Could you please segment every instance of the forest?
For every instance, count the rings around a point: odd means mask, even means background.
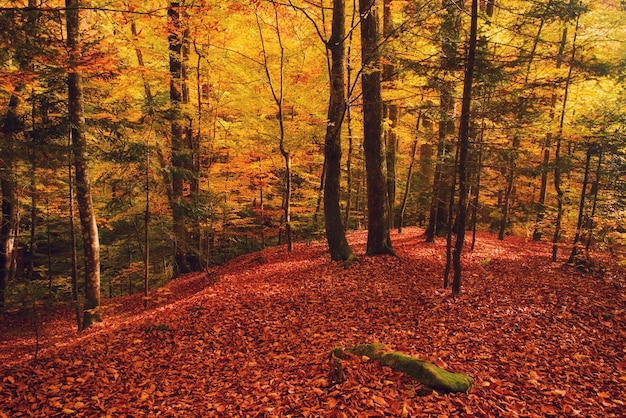
[[[456,413],[468,416],[621,416],[626,364],[614,362],[624,344],[624,267],[626,263],[626,3],[622,0],[419,0],[230,0],[0,0],[0,185],[2,204],[0,236],[0,327],[0,389],[12,402],[0,416],[68,414],[185,414],[190,405],[161,408],[175,393],[153,387],[148,375],[133,375],[136,397],[104,406],[100,392],[59,404],[58,389],[90,378],[73,369],[103,363],[88,347],[114,346],[124,351],[125,332],[147,351],[134,356],[133,374],[146,369],[146,352],[182,348],[207,352],[210,344],[187,339],[203,325],[214,338],[214,356],[229,364],[244,361],[255,397],[234,408],[226,382],[236,379],[221,363],[205,363],[201,370],[226,372],[219,384],[202,380],[213,401],[200,400],[191,385],[179,402],[204,402],[199,416],[442,416]],[[540,315],[571,321],[569,342],[540,348],[524,341],[523,356],[566,354],[577,361],[613,366],[584,372],[586,394],[570,391],[573,363],[559,365],[565,381],[542,365],[506,380],[461,342],[479,343],[467,331],[479,332],[470,315],[493,325],[492,314],[521,338],[531,338],[512,320],[529,321],[549,339],[564,332]],[[459,400],[435,392],[419,406],[416,386],[398,371],[362,360],[349,350],[366,342],[388,342],[390,350],[420,355],[439,367],[472,373],[474,385]],[[331,352],[331,369],[342,363],[354,394],[336,393],[340,383],[316,369]],[[297,381],[274,387],[285,375],[264,383],[257,372],[271,370],[271,361],[290,364]],[[408,340],[441,327],[456,330],[438,340],[458,348],[446,349],[431,341],[420,348]],[[274,314],[238,320],[234,316],[272,306],[289,317],[293,327],[278,328]],[[56,362],[70,380],[55,385],[37,366]],[[98,378],[118,384],[121,376],[113,361]],[[279,332],[318,346],[313,353],[278,337]],[[337,309],[342,303],[358,311],[359,302],[366,307],[359,322]],[[593,353],[572,346],[603,338],[607,346]],[[48,384],[55,387],[40,397],[29,398],[22,389]],[[508,295],[494,314],[491,290]],[[394,320],[423,323],[427,330],[397,325]],[[270,353],[254,346],[253,339],[271,341]],[[339,323],[324,321],[323,300]],[[489,354],[500,336],[489,328]],[[239,336],[242,342],[220,339],[224,330]],[[520,398],[514,393],[519,384],[534,391]],[[198,362],[175,360],[181,372]],[[68,338],[67,354],[52,334]],[[266,324],[265,338],[249,329]],[[33,371],[17,373],[15,359]],[[248,358],[251,349],[273,356]],[[296,317],[311,308],[311,322]],[[555,294],[576,305],[557,304]],[[282,271],[280,279],[271,274],[273,264]],[[139,410],[121,407],[139,400]],[[297,328],[305,323],[315,339]],[[250,284],[236,282],[236,275],[250,279]],[[203,317],[224,314],[224,322]],[[75,351],[92,357],[66,357]],[[161,385],[175,378],[159,375]],[[434,318],[458,314],[442,323]],[[192,324],[182,324],[184,311]]]

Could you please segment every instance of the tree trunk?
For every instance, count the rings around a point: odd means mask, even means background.
[[[395,210],[396,192],[396,155],[398,144],[398,137],[396,131],[399,115],[398,105],[390,101],[386,101],[384,104],[385,115],[388,121],[389,125],[385,133],[386,145],[387,181],[387,187],[389,206],[389,229],[396,227],[396,214]],[[393,58],[387,50],[385,62],[383,65],[382,81],[387,84],[387,88],[392,88],[397,79],[396,68]],[[383,36],[387,41],[393,34],[393,23],[391,9],[391,4],[393,0],[384,0],[383,25]]]
[[[361,18],[361,29],[362,63],[364,70],[362,74],[362,84],[364,136],[363,144],[365,156],[367,188],[368,216],[368,234],[367,255],[384,254],[394,254],[389,233],[389,206],[387,188],[385,145],[383,140],[382,123],[383,110],[382,103],[379,39],[380,40],[377,0],[359,0],[359,10]]]
[[[561,155],[561,151],[563,139],[563,132],[569,89],[571,83],[574,65],[574,61],[576,54],[576,42],[580,18],[579,12],[576,19],[575,30],[573,37],[571,58],[568,73],[566,80],[557,136],[556,141],[554,179],[554,185],[557,196],[557,217],[555,223],[555,229],[552,242],[552,261],[556,262],[558,257],[558,246],[560,238],[562,218],[563,217],[564,193],[561,186],[562,165],[563,163]],[[559,55],[559,60],[562,56],[561,51],[564,49],[567,36],[567,28],[564,28]],[[571,0],[569,4],[574,4],[577,0]]]
[[[592,145],[590,144],[587,149],[585,162],[584,175],[582,184],[581,197],[580,196],[577,224],[574,240],[568,263],[574,263],[578,252],[577,244],[581,241],[582,231],[584,220],[584,211],[587,191],[587,187],[589,182],[589,175],[591,159],[593,151],[592,150]]]
[[[595,177],[594,182],[592,186],[592,192],[593,200],[591,213],[588,220],[588,227],[587,238],[585,248],[587,254],[589,251],[593,234],[595,213],[596,213],[598,196],[600,185],[600,180],[602,169],[603,149],[600,145],[598,152],[598,160],[596,168]]]
[[[413,173],[417,151],[418,142],[419,141],[415,140],[412,145],[411,151],[411,155],[406,181],[404,193],[401,204],[399,213],[398,224],[398,233],[402,233],[403,226],[404,222],[404,217],[407,205],[408,197],[410,191],[411,181]],[[418,128],[419,126],[419,117],[418,119]]]
[[[340,205],[341,148],[341,130],[346,109],[345,100],[345,72],[344,68],[345,62],[345,0],[333,0],[333,10],[332,33],[327,43],[327,47],[331,55],[330,84],[331,88],[328,111],[328,121],[325,139],[325,162],[327,173],[324,185],[324,209],[326,234],[331,260],[337,261],[348,260],[352,255],[352,251],[346,239]]]
[[[541,168],[541,179],[539,197],[537,213],[535,223],[535,227],[533,233],[533,241],[539,241],[543,237],[542,228],[542,224],[544,219],[546,206],[547,189],[548,179],[548,168],[550,160],[551,135],[548,133],[545,141],[543,155],[543,160]]]
[[[76,193],[83,238],[85,277],[85,299],[82,329],[89,327],[92,323],[102,321],[99,309],[100,303],[100,273],[99,240],[96,219],[92,199],[91,190],[90,169],[89,171],[83,96],[82,75],[76,68],[81,64],[80,49],[80,33],[79,0],[66,0],[67,14],[67,41],[69,53],[70,70],[68,74],[68,110],[71,127],[70,132],[74,153],[74,161],[76,181]]]
[[[72,297],[72,302],[74,306],[77,326],[78,331],[82,330],[83,319],[78,294],[78,258],[77,251],[76,228],[74,204],[75,203],[74,190],[75,179],[74,181],[73,165],[74,153],[72,141],[71,128],[68,133],[68,178],[69,212],[69,221],[71,248],[71,275]],[[46,209],[47,207],[48,239],[49,275],[52,276],[51,269],[51,251],[49,227],[49,205],[47,200]]]
[[[347,179],[346,190],[347,188],[344,226],[346,230],[350,229],[350,221],[352,206],[353,178],[353,172],[354,140],[352,125],[352,111],[351,96],[353,83],[352,80],[352,49],[353,31],[351,30],[348,36],[348,42],[346,58],[346,68],[347,84],[348,88],[346,92],[345,102],[346,104],[346,118],[348,141],[348,151],[346,165],[346,172]],[[355,25],[356,15],[356,10],[353,10],[350,26],[352,29]],[[356,201],[356,206],[358,211],[358,188],[357,186]]]
[[[283,205],[283,217],[287,248],[290,253],[293,249],[293,243],[291,219],[290,220],[291,210],[292,178],[291,171],[292,164],[290,151],[289,153],[285,146],[284,105],[284,75],[285,53],[279,23],[279,19],[277,5],[274,5],[274,27],[280,49],[280,57],[278,82],[278,86],[276,86],[270,71],[261,24],[258,15],[256,18],[259,34],[261,39],[264,68],[273,98],[278,110],[279,132],[279,149],[284,161],[285,167],[284,184]]]
[[[504,240],[506,231],[509,221],[510,207],[516,173],[517,150],[519,146],[519,137],[515,136],[512,141],[511,150],[510,148],[508,159],[509,166],[507,176],[507,183],[504,195],[500,225],[498,237],[499,240]]]
[[[168,15],[170,22],[168,37],[169,46],[170,100],[172,109],[171,116],[171,150],[172,172],[171,176],[172,186],[172,203],[174,250],[174,275],[190,272],[193,268],[194,256],[186,224],[187,218],[185,206],[186,195],[191,191],[185,189],[190,186],[189,175],[192,165],[191,150],[188,141],[190,137],[181,114],[181,106],[189,103],[188,89],[186,84],[187,72],[186,63],[188,56],[188,31],[184,18],[181,14],[181,7],[179,1],[171,1],[168,10]]]
[[[459,178],[459,200],[457,220],[458,229],[453,257],[454,274],[453,278],[452,291],[453,295],[458,295],[461,289],[462,273],[462,266],[461,259],[464,243],[467,212],[468,182],[467,179],[467,157],[469,146],[469,129],[472,94],[472,85],[474,70],[477,39],[478,0],[472,0],[471,9],[471,20],[469,46],[465,72],[461,116],[459,130],[459,162],[458,166]]]

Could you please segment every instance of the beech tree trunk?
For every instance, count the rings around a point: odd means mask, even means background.
[[[472,86],[475,62],[475,57],[477,38],[478,0],[472,0],[471,9],[471,15],[470,36],[467,60],[465,72],[461,116],[459,130],[459,162],[458,167],[459,177],[459,200],[457,220],[458,228],[453,256],[453,261],[454,273],[452,287],[452,293],[457,296],[461,291],[462,269],[461,257],[464,244],[467,213],[468,184],[467,175],[467,158],[469,146],[469,130],[471,106],[472,94]]]
[[[578,243],[582,241],[582,232],[584,220],[584,212],[587,190],[589,179],[590,165],[593,152],[593,146],[590,144],[587,149],[585,163],[584,174],[581,193],[576,230],[572,248],[568,262],[570,264],[574,263],[578,252]]]
[[[384,105],[384,112],[389,125],[385,133],[387,173],[387,187],[389,206],[389,215],[390,229],[395,227],[397,223],[396,218],[395,204],[396,198],[396,154],[398,146],[398,137],[396,133],[396,128],[398,123],[399,113],[398,105],[390,101],[386,101]],[[385,63],[383,64],[382,81],[391,88],[397,79],[396,68],[393,57],[387,49]],[[388,40],[393,34],[393,23],[391,11],[391,4],[393,0],[384,0],[383,25],[383,37]]]
[[[84,255],[85,281],[85,299],[82,328],[87,328],[94,322],[102,321],[99,310],[100,302],[100,273],[99,240],[96,219],[92,199],[84,112],[82,76],[77,68],[80,64],[80,33],[79,0],[66,0],[67,41],[69,52],[70,70],[68,74],[68,108],[70,124],[70,133],[73,146],[76,183],[76,194],[82,231]]]
[[[408,196],[410,192],[411,184],[417,151],[418,142],[419,141],[415,140],[412,145],[410,154],[411,156],[407,174],[406,182],[403,196],[399,212],[398,219],[398,233],[402,233],[403,226],[404,222],[404,217],[407,205],[408,200]],[[419,129],[419,117],[417,125]]]
[[[181,7],[179,1],[172,1],[168,10],[168,15],[170,23],[168,36],[169,50],[170,93],[171,113],[171,127],[172,201],[171,201],[173,220],[174,254],[174,276],[194,270],[194,265],[198,264],[199,257],[192,249],[192,244],[186,222],[187,218],[185,206],[185,200],[191,192],[185,189],[191,186],[189,173],[192,168],[192,152],[189,142],[192,134],[181,113],[181,106],[189,103],[189,95],[186,81],[187,77],[186,61],[189,53],[187,30],[184,18],[181,14]]]
[[[284,75],[285,51],[279,24],[279,19],[277,5],[274,3],[274,27],[280,49],[280,60],[279,67],[278,86],[276,86],[269,67],[267,52],[265,45],[261,24],[258,15],[256,17],[257,24],[261,41],[264,68],[273,98],[278,110],[279,132],[279,149],[284,161],[285,166],[283,204],[282,205],[286,239],[288,252],[293,251],[293,241],[291,219],[292,176],[291,171],[292,164],[290,152],[285,148],[284,103]]]
[[[325,140],[326,180],[324,184],[324,209],[326,234],[331,260],[335,261],[348,260],[352,255],[352,251],[347,241],[341,213],[340,198],[341,154],[341,130],[346,109],[345,98],[345,0],[333,0],[333,10],[332,33],[327,43],[327,47],[331,54],[330,85],[330,96],[328,112],[328,119]]]
[[[556,262],[558,257],[558,247],[560,239],[562,218],[564,209],[564,192],[562,188],[561,179],[563,168],[563,161],[561,155],[561,151],[563,139],[563,131],[569,91],[574,67],[574,60],[576,56],[576,42],[580,18],[580,12],[577,15],[572,44],[572,50],[568,73],[566,79],[560,116],[558,133],[556,139],[555,161],[554,172],[554,185],[557,196],[557,217],[555,223],[555,229],[552,242],[552,261]],[[567,26],[563,31],[561,46],[561,50],[559,54],[559,60],[563,54],[561,52],[565,46],[567,35]],[[575,4],[577,0],[570,0],[570,4]]]
[[[367,255],[384,254],[394,254],[389,233],[389,206],[387,188],[387,180],[385,150],[385,144],[383,140],[382,123],[383,113],[381,83],[380,36],[377,0],[359,0],[359,10],[361,18],[361,32],[362,64],[364,69],[362,75],[362,85],[364,132],[363,146],[365,155],[368,209],[368,234]]]

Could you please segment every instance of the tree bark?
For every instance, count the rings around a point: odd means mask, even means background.
[[[394,254],[389,233],[389,206],[387,188],[387,181],[385,151],[385,145],[383,140],[382,123],[383,110],[382,103],[380,55],[380,37],[377,0],[359,0],[359,9],[361,20],[362,65],[363,65],[362,82],[364,137],[363,144],[365,156],[368,210],[368,234],[367,255],[384,254]]]
[[[98,231],[91,193],[91,186],[84,111],[82,76],[77,68],[80,64],[80,31],[79,0],[66,0],[67,13],[66,18],[70,68],[68,75],[68,110],[71,127],[70,132],[73,146],[76,183],[76,194],[82,231],[83,241],[85,276],[85,299],[82,328],[88,328],[92,323],[101,321],[100,307],[100,264]]]
[[[389,205],[389,229],[396,227],[396,214],[395,210],[396,192],[396,155],[398,144],[398,137],[396,132],[399,116],[398,104],[387,100],[384,104],[385,115],[388,122],[388,126],[385,133],[387,174],[387,189]],[[383,64],[382,81],[387,84],[387,88],[392,88],[397,79],[396,68],[394,63],[394,59],[387,49],[385,63]],[[391,4],[393,0],[384,0],[383,25],[383,36],[387,41],[393,34],[393,24],[391,10]]]
[[[270,72],[268,61],[267,53],[264,42],[263,33],[258,15],[257,16],[257,24],[262,46],[262,51],[264,68],[273,98],[278,110],[279,132],[279,149],[284,161],[285,167],[284,184],[283,205],[283,218],[288,252],[293,251],[293,243],[291,219],[291,205],[292,184],[291,166],[292,168],[291,153],[285,148],[284,105],[284,74],[285,52],[280,29],[277,5],[274,3],[274,27],[279,45],[280,49],[280,60],[279,67],[278,86],[276,86]]]
[[[571,252],[568,261],[570,264],[574,263],[578,252],[578,244],[581,240],[584,218],[584,212],[587,190],[589,179],[590,166],[592,154],[593,154],[592,145],[590,144],[587,149],[585,162],[584,175],[582,185],[581,195],[579,203],[579,207],[576,231]]]
[[[404,217],[407,205],[408,200],[408,196],[410,192],[411,181],[412,179],[416,156],[417,152],[418,140],[415,140],[412,145],[411,151],[411,155],[406,181],[405,188],[399,212],[398,223],[398,233],[402,233],[403,226],[404,222]],[[418,128],[419,126],[419,117],[418,119]]]
[[[333,0],[333,10],[332,33],[327,43],[327,47],[331,55],[330,84],[330,95],[328,111],[328,119],[325,140],[325,151],[326,179],[324,186],[324,209],[326,234],[331,260],[338,261],[348,260],[352,255],[352,251],[347,241],[341,213],[340,198],[341,154],[341,130],[346,109],[345,96],[345,0]]]
[[[193,271],[195,262],[198,258],[192,249],[187,224],[185,186],[190,187],[189,174],[192,167],[192,152],[188,141],[191,135],[181,113],[181,106],[189,103],[189,95],[186,81],[187,77],[186,63],[189,51],[187,35],[188,31],[184,18],[181,14],[181,4],[177,1],[172,1],[168,9],[169,25],[168,41],[169,45],[170,98],[171,108],[171,127],[172,201],[171,201],[173,221],[174,251],[174,276]]]
[[[554,185],[557,196],[557,217],[555,223],[555,229],[552,242],[552,261],[556,263],[558,256],[558,247],[560,238],[564,201],[564,192],[561,186],[562,165],[563,163],[561,155],[561,151],[563,139],[563,131],[570,85],[571,83],[577,48],[576,43],[580,18],[580,13],[578,13],[576,18],[575,31],[573,36],[571,58],[568,72],[564,89],[564,93],[559,122],[559,127],[556,139],[554,178]],[[559,54],[559,63],[562,56],[562,50],[564,49],[567,37],[567,26],[563,31],[562,39]],[[572,6],[577,0],[570,0]]]
[[[458,167],[459,177],[459,200],[457,220],[458,229],[453,257],[454,277],[453,275],[452,291],[453,295],[458,295],[461,289],[462,273],[462,268],[461,257],[464,245],[467,210],[468,187],[467,174],[467,157],[469,146],[469,128],[472,94],[472,86],[475,62],[475,55],[477,40],[478,0],[472,0],[471,9],[471,19],[469,44],[467,60],[465,72],[461,116],[459,130],[459,162]]]

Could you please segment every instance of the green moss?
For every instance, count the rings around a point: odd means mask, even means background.
[[[431,363],[397,352],[388,352],[383,354],[380,360],[381,364],[406,374],[419,381],[426,386],[433,389],[444,392],[465,392],[473,385],[473,379],[464,373],[456,373],[450,372]]]
[[[465,392],[473,385],[473,379],[469,376],[463,373],[452,373],[433,364],[400,352],[389,351],[385,345],[380,343],[371,343],[369,344],[360,344],[353,347],[346,348],[345,351],[358,356],[366,356],[371,359],[377,360],[383,365],[408,375],[419,381],[426,387],[442,392]],[[344,351],[340,347],[336,347],[330,352],[339,358],[345,359]]]

